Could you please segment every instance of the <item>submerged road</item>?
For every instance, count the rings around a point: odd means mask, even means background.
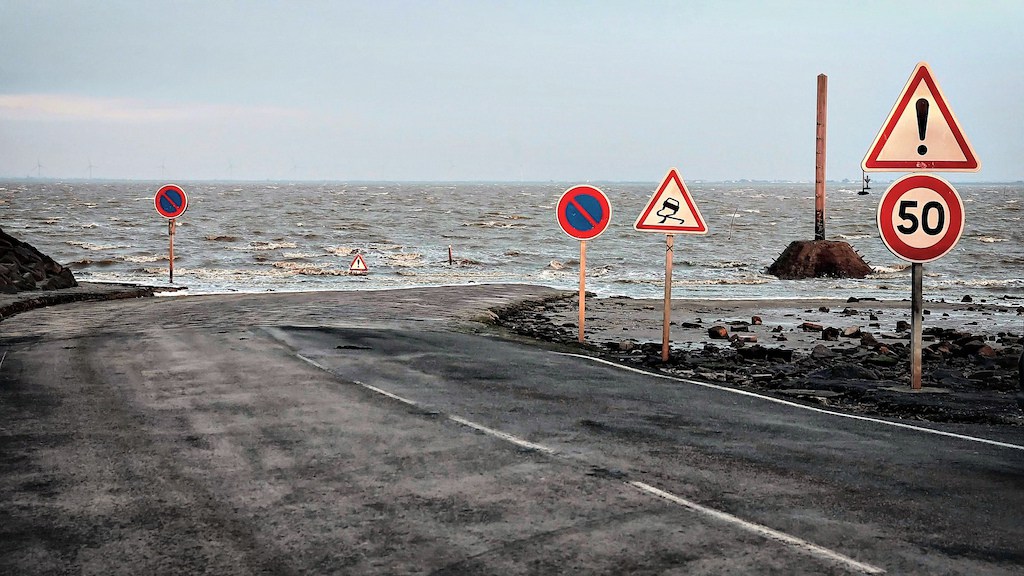
[[[564,573],[791,574],[1018,574],[1024,559],[1024,431],[968,426],[894,426],[881,421],[851,418],[697,383],[661,378],[480,333],[469,320],[482,309],[542,289],[479,287],[379,293],[166,298],[36,310],[0,325],[0,574],[345,574],[558,574]]]

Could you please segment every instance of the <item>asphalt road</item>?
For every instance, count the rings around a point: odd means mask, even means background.
[[[713,387],[659,378],[489,335],[468,321],[482,305],[531,294],[528,288],[499,291],[483,287],[387,293],[213,297],[91,304],[30,312],[0,326],[0,565],[2,574],[369,574],[558,574],[566,573],[785,574],[1019,574],[1024,561],[1024,431],[963,426],[939,429],[946,434],[830,414]]]

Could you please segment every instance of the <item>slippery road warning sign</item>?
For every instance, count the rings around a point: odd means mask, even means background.
[[[634,228],[639,231],[650,231],[668,234],[706,234],[708,230],[700,212],[676,169],[672,168],[637,219]]]
[[[927,64],[921,61],[915,69],[870,147],[862,163],[864,172],[879,171],[928,171],[973,172],[979,171],[981,164]]]

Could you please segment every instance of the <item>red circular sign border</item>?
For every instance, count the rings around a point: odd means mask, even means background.
[[[160,215],[168,219],[173,219],[179,217],[187,210],[188,204],[188,199],[184,190],[179,186],[173,184],[169,184],[161,187],[154,196],[154,204],[157,211]],[[166,213],[161,209],[159,201],[161,194],[168,190],[174,190],[182,194],[183,204],[180,210],[175,214]]]
[[[605,231],[611,219],[611,205],[605,193],[596,187],[585,185],[578,185],[570,188],[564,192],[560,198],[556,208],[556,218],[561,228],[568,236],[581,241],[595,238]],[[569,194],[574,193],[578,194],[588,192],[597,199],[604,213],[604,218],[590,231],[583,232],[572,227],[564,216],[566,207],[571,199]]]
[[[965,226],[965,213],[962,199],[950,183],[939,177],[929,174],[914,173],[904,176],[891,184],[880,199],[876,215],[876,221],[880,236],[886,247],[895,255],[905,260],[915,263],[925,263],[933,261],[947,254],[959,241]],[[950,224],[942,238],[931,246],[924,248],[913,247],[903,241],[892,223],[892,215],[899,200],[904,194],[916,188],[926,188],[934,191],[940,195],[950,209]],[[883,218],[883,212],[887,217]]]

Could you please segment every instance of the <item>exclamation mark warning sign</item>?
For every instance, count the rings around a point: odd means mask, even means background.
[[[919,63],[900,95],[862,162],[862,168],[867,171],[979,171],[980,164],[956,117],[926,63]]]

